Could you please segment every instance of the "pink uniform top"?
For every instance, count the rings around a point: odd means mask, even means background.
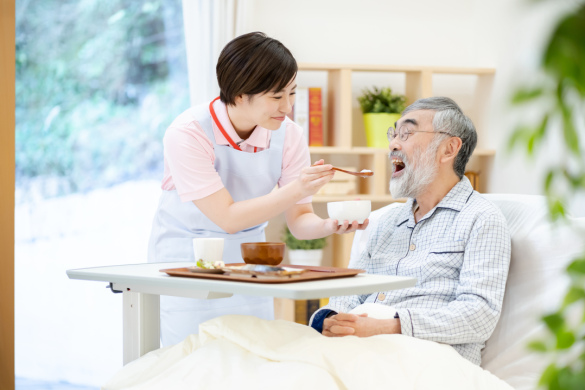
[[[181,200],[185,202],[204,198],[218,191],[224,187],[220,177],[214,167],[215,155],[212,143],[195,117],[192,109],[188,109],[177,117],[167,129],[163,140],[164,148],[164,174],[162,184],[162,190],[176,190]],[[303,129],[287,118],[281,172],[281,176],[277,185],[281,187],[297,179],[302,168],[310,165],[309,149],[303,136]],[[229,119],[225,104],[218,99],[213,106],[219,121],[228,135],[237,143],[242,141],[239,145],[243,152],[254,153],[254,147],[259,152],[268,147],[272,131],[259,126],[256,127],[248,139],[243,141],[237,134]],[[212,120],[215,142],[219,145],[230,145],[227,140]],[[311,196],[300,200],[297,204],[311,203]]]

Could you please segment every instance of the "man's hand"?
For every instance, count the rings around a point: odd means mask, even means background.
[[[340,337],[353,335],[360,337],[368,337],[380,334],[401,334],[400,319],[388,319],[384,320],[371,318],[368,317],[367,313],[357,315],[346,313],[340,313],[324,319],[322,334],[328,337]]]

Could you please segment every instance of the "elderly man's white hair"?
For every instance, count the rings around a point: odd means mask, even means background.
[[[435,113],[432,124],[435,131],[443,131],[460,138],[462,141],[462,145],[454,163],[454,170],[458,177],[462,178],[465,172],[465,168],[477,144],[477,132],[471,120],[464,114],[459,106],[451,99],[447,97],[432,97],[430,98],[420,99],[410,105],[403,111],[402,116],[410,112],[418,110],[433,110]]]

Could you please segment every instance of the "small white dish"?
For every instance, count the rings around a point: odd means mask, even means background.
[[[346,219],[350,223],[357,221],[360,225],[368,218],[371,212],[371,200],[353,200],[351,201],[329,202],[327,204],[328,215],[331,219],[338,220],[338,225],[342,225]]]

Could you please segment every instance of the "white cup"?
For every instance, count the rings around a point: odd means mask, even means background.
[[[201,259],[201,260],[209,262],[221,261],[223,257],[224,239],[222,238],[193,238],[193,247],[195,259],[196,262]]]

